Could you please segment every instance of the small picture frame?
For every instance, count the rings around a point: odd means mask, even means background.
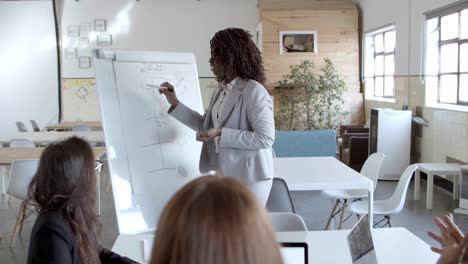
[[[68,37],[79,37],[79,26],[77,25],[69,25],[67,29]]]
[[[85,46],[89,45],[89,38],[87,37],[80,37],[79,40],[79,45],[81,46]]]
[[[79,68],[82,69],[86,69],[91,67],[91,58],[89,57],[79,57]]]
[[[318,54],[317,45],[317,31],[279,31],[279,55],[291,53],[302,53],[306,54],[309,53],[314,54]]]
[[[106,20],[104,19],[95,19],[94,22],[94,30],[97,31],[106,31],[107,27],[106,24]]]
[[[76,55],[77,53],[76,48],[66,48],[65,51],[65,57],[67,60],[71,60],[76,59]]]
[[[88,37],[89,32],[91,29],[90,23],[81,23],[79,27],[79,31],[80,31],[79,33],[80,37]]]
[[[112,45],[112,35],[110,34],[107,34],[103,35],[98,35],[97,37],[97,41],[96,41],[98,46],[105,46]]]

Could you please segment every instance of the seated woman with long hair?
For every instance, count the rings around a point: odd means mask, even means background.
[[[279,248],[268,214],[252,192],[238,180],[232,177],[206,176],[192,181],[176,193],[168,203],[161,214],[152,253],[151,264],[265,264],[279,264],[283,263]]]
[[[135,262],[101,247],[99,240],[100,224],[95,211],[96,184],[97,178],[95,170],[95,159],[91,146],[80,138],[73,137],[63,141],[49,145],[42,153],[37,171],[29,187],[29,197],[37,205],[39,214],[32,231],[29,248],[28,259],[28,264],[44,263],[71,264],[120,263],[133,263]]]

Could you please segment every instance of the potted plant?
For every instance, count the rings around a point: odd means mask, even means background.
[[[330,59],[326,58],[325,65],[321,70],[321,74],[317,76],[311,71],[314,67],[313,61],[305,60],[297,65],[292,65],[290,73],[284,76],[282,80],[278,82],[277,93],[279,97],[279,111],[276,112],[275,117],[276,128],[283,130],[307,130],[338,129],[342,121],[348,114],[343,108],[346,87],[345,83],[334,67]]]

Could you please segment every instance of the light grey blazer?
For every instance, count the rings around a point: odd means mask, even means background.
[[[265,88],[259,83],[253,80],[245,80],[239,79],[235,84],[220,116],[219,123],[222,131],[217,154],[213,140],[203,144],[199,166],[201,173],[221,170],[222,175],[237,177],[249,184],[274,177],[274,170],[272,150],[275,134],[272,100]],[[213,127],[211,113],[213,105],[217,100],[222,89],[218,88],[213,94],[207,112],[203,117],[180,102],[174,109],[170,109],[169,114],[184,124],[197,132],[204,131]]]

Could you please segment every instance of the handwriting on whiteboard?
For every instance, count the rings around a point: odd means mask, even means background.
[[[163,64],[153,64],[149,63],[147,64],[143,64],[143,67],[139,70],[142,72],[157,72],[164,71],[166,68],[167,67]]]

